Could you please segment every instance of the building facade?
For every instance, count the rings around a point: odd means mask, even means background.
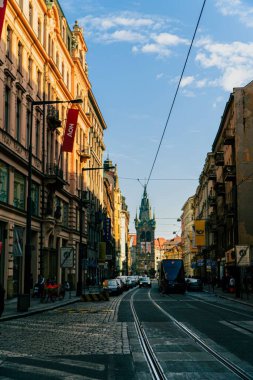
[[[99,274],[99,243],[102,236],[103,170],[91,170],[103,166],[103,154],[104,150],[103,135],[106,125],[91,89],[86,58],[87,49],[82,30],[77,24],[70,28],[57,0],[51,1],[38,0],[37,2],[8,0],[0,48],[0,146],[0,242],[1,246],[0,265],[0,277],[5,287],[8,299],[30,289],[40,275],[61,282],[68,278],[74,287],[83,280],[84,270],[98,282]],[[62,152],[61,148],[68,109],[72,107],[77,108],[79,113],[74,143],[72,152]],[[28,165],[30,148],[32,149],[31,200],[31,251],[27,250],[27,213],[29,177]],[[64,267],[61,254],[63,248],[72,247],[72,266]],[[79,98],[83,101],[80,105],[71,105],[68,101]],[[37,107],[33,106],[33,101],[42,102]],[[47,106],[47,101],[56,102]]]

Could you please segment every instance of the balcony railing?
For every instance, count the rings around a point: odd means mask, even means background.
[[[224,180],[226,181],[232,181],[236,179],[236,170],[235,165],[227,165],[223,167],[225,168],[223,170]]]
[[[66,183],[63,178],[63,171],[58,165],[54,164],[47,164],[46,169],[45,177],[45,181],[46,185],[52,187],[56,189],[62,189],[63,187]]]
[[[232,145],[234,142],[235,137],[235,133],[234,129],[230,128],[224,131],[223,138],[223,144],[226,145]]]
[[[207,201],[208,199],[208,205],[211,206],[215,206],[216,204],[216,196],[214,195],[209,195]]]
[[[86,147],[82,149],[77,151],[77,153],[78,153],[80,157],[80,161],[82,162],[86,162],[85,161],[91,158],[91,151],[90,147]]]
[[[215,153],[215,165],[218,166],[223,166],[224,164],[224,153],[223,151],[219,151]]]
[[[60,127],[61,125],[61,121],[59,118],[59,112],[54,106],[50,105],[48,106],[47,119],[47,123],[49,128],[53,131]]]
[[[221,196],[225,195],[225,184],[220,182],[218,182],[215,184],[215,188],[216,194],[217,196]]]
[[[208,180],[212,180],[215,181],[216,179],[216,170],[214,169],[210,169],[208,172],[207,177],[208,175]]]

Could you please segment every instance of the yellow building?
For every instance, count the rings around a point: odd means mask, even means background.
[[[87,171],[82,169],[102,167],[104,150],[103,135],[106,126],[91,89],[86,58],[87,49],[82,30],[76,23],[71,30],[57,1],[23,1],[8,0],[0,47],[0,178],[0,241],[2,248],[0,259],[0,277],[3,282],[9,298],[23,292],[28,292],[41,272],[45,278],[52,277],[59,283],[68,277],[74,287],[81,278],[80,273],[85,267],[93,276],[97,271],[97,262],[99,251],[97,239],[101,231],[101,212],[103,196],[103,174],[101,170]],[[61,153],[67,111],[71,106],[67,101],[82,98],[82,104],[73,106],[79,109],[79,113],[73,151]],[[31,238],[27,250],[27,215],[29,175],[28,167],[30,136],[32,130],[31,223]],[[62,261],[63,247],[71,247],[72,262],[65,268]],[[93,236],[95,230],[95,235],[89,247],[88,240],[89,234]],[[46,101],[65,102],[46,105]],[[34,101],[44,103],[33,107]]]

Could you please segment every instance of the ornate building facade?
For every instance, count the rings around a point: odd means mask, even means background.
[[[152,218],[151,212],[151,208],[150,206],[146,188],[145,184],[141,205],[139,211],[139,218],[136,214],[135,225],[137,238],[136,269],[138,274],[143,274],[154,275],[155,271],[155,249],[154,245],[155,235],[155,230],[156,224],[154,214]]]

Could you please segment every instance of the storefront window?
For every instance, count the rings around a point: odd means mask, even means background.
[[[8,187],[9,177],[8,166],[6,165],[2,162],[0,162],[0,201],[6,203],[8,203]]]
[[[21,174],[16,172],[14,176],[14,197],[13,204],[16,208],[24,210],[25,208],[25,176],[24,176]]]

